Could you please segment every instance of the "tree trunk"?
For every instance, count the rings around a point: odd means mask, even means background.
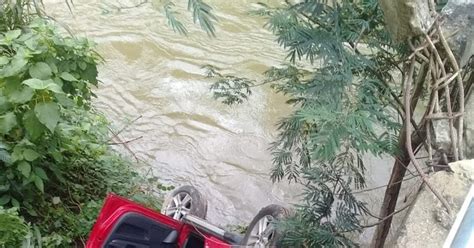
[[[403,128],[400,133],[398,146],[401,151],[394,164],[389,182],[385,192],[383,201],[380,212],[379,217],[383,219],[392,214],[395,210],[403,180],[405,176],[407,168],[411,162],[407,151],[405,147],[406,139],[406,135],[405,128]],[[372,242],[372,246],[376,248],[383,248],[391,226],[393,215],[379,225],[376,228]],[[416,151],[426,138],[426,133],[424,132],[415,131],[416,133],[412,134],[412,145]],[[419,130],[424,130],[424,120],[420,128]]]

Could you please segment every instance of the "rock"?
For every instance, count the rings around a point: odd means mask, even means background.
[[[441,150],[449,154],[451,153],[452,142],[451,137],[451,133],[449,125],[449,121],[445,119],[440,119],[442,120],[433,120],[433,138],[432,142],[433,146],[436,150]],[[455,137],[457,137],[457,132],[455,129]]]
[[[432,25],[434,21],[430,13],[428,4],[429,0],[378,0],[383,11],[386,25],[393,38],[397,41],[403,41],[408,38],[426,33]]]
[[[474,181],[474,164],[473,160],[467,160],[463,161],[460,161],[452,163],[450,163],[450,167],[453,172],[459,177],[463,178],[467,181]]]
[[[447,212],[433,193],[425,186],[418,195],[415,202],[411,208],[409,213],[399,232],[400,234],[393,247],[406,248],[431,247],[442,247],[452,225],[455,216],[449,216]],[[454,213],[457,213],[461,207],[470,187],[474,180],[474,160],[465,160],[449,164],[454,173],[441,171],[431,175],[428,180],[440,193],[448,202]]]
[[[435,210],[435,218],[442,227],[449,231],[450,228],[454,222],[454,218],[451,217],[448,213],[446,209],[442,208],[440,209]]]
[[[442,26],[443,32],[446,36],[449,36],[448,41],[453,52],[461,68],[465,66],[469,60],[474,54],[474,0],[450,0],[443,8],[441,12],[445,20]],[[463,139],[463,147],[465,158],[474,158],[474,97],[468,95],[465,104],[464,126]]]
[[[448,41],[459,63],[461,68],[466,64],[471,56],[474,55],[474,0],[450,0],[444,7],[441,12],[445,20],[442,26],[443,32],[445,35],[450,36],[455,33]]]

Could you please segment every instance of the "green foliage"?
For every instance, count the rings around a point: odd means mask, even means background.
[[[21,247],[22,242],[26,238],[29,231],[29,226],[25,223],[24,219],[19,216],[17,209],[12,208],[10,209],[4,209],[0,207],[0,248],[17,247]]]
[[[367,153],[379,156],[383,154],[394,154],[400,125],[396,119],[397,107],[393,105],[397,100],[388,84],[392,80],[390,72],[395,68],[396,60],[401,49],[393,45],[384,30],[382,14],[376,0],[355,1],[340,1],[329,4],[325,1],[308,0],[273,11],[269,17],[268,27],[277,37],[278,43],[288,51],[288,58],[294,65],[297,60],[304,60],[312,66],[311,70],[304,70],[295,65],[272,69],[266,73],[270,80],[275,82],[273,86],[277,91],[282,92],[290,97],[289,103],[295,104],[297,111],[279,124],[280,136],[272,145],[275,165],[271,175],[274,180],[280,180],[284,177],[305,184],[304,201],[298,208],[297,215],[286,224],[285,243],[292,246],[307,245],[311,247],[335,247],[356,245],[345,234],[355,231],[360,231],[359,216],[369,213],[364,203],[356,199],[351,192],[351,189],[365,187],[364,168],[361,157]],[[364,53],[359,50],[358,44],[363,44]]]
[[[2,148],[7,158],[1,163],[3,173],[0,177],[0,184],[5,190],[0,193],[4,199],[3,205],[11,205],[17,207],[27,207],[32,205],[33,201],[24,195],[34,195],[40,192],[44,192],[45,182],[50,180],[50,175],[61,176],[59,164],[66,152],[64,148],[68,138],[61,128],[57,129],[58,125],[65,122],[66,116],[61,116],[61,112],[70,111],[75,108],[81,107],[85,109],[89,108],[89,102],[92,95],[90,86],[97,85],[97,72],[96,65],[100,58],[91,48],[91,44],[86,40],[81,40],[70,38],[63,38],[57,35],[55,30],[40,20],[28,26],[26,31],[16,30],[8,31],[0,36],[3,64],[0,68],[0,97],[4,103],[0,113],[0,131]],[[68,81],[61,77],[66,73],[82,80]]]
[[[107,144],[110,139],[107,120],[91,108],[92,88],[98,84],[97,75],[97,65],[102,59],[93,49],[94,45],[89,40],[62,36],[53,26],[41,20],[37,20],[21,29],[16,29],[4,32],[0,36],[0,168],[0,206],[19,208],[21,216],[38,226],[25,242],[40,241],[46,247],[62,247],[82,244],[89,232],[107,193],[112,192],[127,196],[156,208],[160,206],[143,187],[143,179],[129,167],[131,163],[126,159],[117,155]]]
[[[248,99],[248,96],[252,94],[251,87],[255,87],[255,81],[245,78],[237,77],[229,75],[223,75],[218,72],[218,68],[208,65],[203,67],[206,71],[207,78],[211,78],[216,81],[211,85],[210,90],[212,91],[214,99],[221,100],[222,103],[230,105],[243,103],[244,100]]]
[[[210,36],[215,36],[215,28],[214,24],[217,20],[216,16],[212,13],[212,9],[210,5],[201,0],[188,0],[188,9],[192,14],[192,18],[194,23],[199,24],[202,29]],[[175,31],[181,34],[187,35],[188,31],[184,25],[178,17],[179,13],[174,10],[175,4],[173,1],[167,0],[162,1],[163,10],[168,21],[168,25]]]
[[[285,244],[294,246],[306,244],[310,247],[334,247],[355,245],[345,234],[355,231],[360,231],[359,216],[369,213],[364,203],[356,199],[351,192],[351,189],[365,187],[363,155],[368,154],[379,156],[383,154],[394,154],[400,125],[396,119],[398,106],[394,105],[398,100],[388,84],[392,79],[390,74],[402,49],[393,44],[384,30],[382,14],[376,0],[352,1],[339,1],[329,4],[325,1],[308,0],[279,9],[273,10],[269,16],[268,28],[277,36],[278,43],[288,51],[288,58],[294,65],[271,69],[267,73],[269,80],[275,82],[273,86],[277,91],[282,92],[290,97],[289,103],[295,104],[298,110],[279,124],[280,136],[272,145],[275,165],[271,175],[274,180],[280,180],[284,177],[305,184],[304,201],[298,208],[297,215],[286,224]],[[312,66],[310,70],[303,70],[294,64],[300,60],[304,60]],[[358,44],[362,44],[363,51],[359,50]]]
[[[26,25],[36,16],[41,14],[40,1],[28,0],[4,0],[0,2],[0,32],[16,29],[22,27]]]
[[[397,154],[397,137],[401,127],[396,117],[401,108],[396,86],[390,84],[393,79],[391,75],[406,48],[393,44],[383,25],[383,16],[376,0],[350,1],[303,0],[292,3],[288,1],[281,7],[273,9],[261,3],[262,8],[252,13],[268,17],[266,27],[276,35],[277,41],[287,52],[289,63],[267,71],[265,83],[269,82],[275,90],[289,96],[288,103],[295,106],[295,112],[278,124],[279,136],[271,146],[274,166],[271,177],[276,181],[286,178],[304,185],[304,201],[298,206],[296,216],[282,225],[286,232],[284,242],[287,247],[335,247],[356,245],[345,234],[362,230],[358,218],[369,213],[364,203],[354,197],[351,190],[365,187],[363,155],[368,154],[379,156],[383,154]],[[220,87],[228,92],[231,97],[235,87]],[[221,98],[228,95],[220,92]]]
[[[192,11],[193,21],[195,23],[199,23],[199,24],[203,30],[204,30],[210,35],[214,36],[215,34],[215,28],[212,22],[217,20],[217,19],[213,14],[211,11],[213,9],[207,4],[201,0],[188,0],[188,10]]]

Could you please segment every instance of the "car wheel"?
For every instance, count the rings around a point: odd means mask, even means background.
[[[242,245],[246,247],[278,247],[281,239],[282,235],[275,227],[274,222],[283,219],[289,215],[289,211],[285,208],[281,206],[277,205],[270,205],[266,207],[261,209],[251,222],[244,237],[242,241]]]
[[[190,214],[200,218],[205,219],[207,214],[207,201],[201,194],[197,189],[191,186],[182,186],[171,192],[171,193],[165,200],[161,209],[161,213],[170,217],[177,220],[181,220],[185,215]]]

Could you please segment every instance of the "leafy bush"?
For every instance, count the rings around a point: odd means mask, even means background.
[[[41,1],[29,0],[4,0],[0,2],[0,31],[3,32],[10,30],[15,29],[22,27],[26,25],[37,15],[41,15],[41,9],[39,5]]]
[[[0,248],[11,247],[20,247],[23,241],[26,237],[29,231],[29,227],[25,222],[18,214],[17,209],[11,208],[13,209],[4,209],[0,207]]]
[[[53,26],[41,20],[36,20],[25,27],[4,32],[0,36],[0,171],[0,206],[20,208],[20,213],[28,221],[38,226],[43,244],[48,247],[63,247],[67,244],[75,243],[80,246],[92,226],[106,194],[112,191],[158,207],[153,197],[144,191],[141,177],[129,167],[131,163],[114,152],[107,144],[110,139],[107,120],[99,113],[91,108],[92,87],[97,86],[97,65],[101,60],[100,56],[93,50],[94,44],[85,39],[61,36]]]
[[[70,136],[72,131],[68,125],[73,119],[65,113],[79,108],[88,109],[91,96],[91,85],[97,85],[97,70],[96,65],[101,59],[92,49],[89,41],[72,38],[63,38],[57,35],[54,29],[43,22],[39,21],[32,24],[24,31],[18,29],[6,32],[0,36],[0,43],[2,50],[2,55],[0,59],[0,133],[2,137],[0,144],[3,173],[0,177],[1,192],[0,205],[7,205],[32,209],[33,196],[45,192],[45,182],[53,178],[64,181],[64,172],[63,165],[69,158],[80,155],[73,145],[75,140]]]

